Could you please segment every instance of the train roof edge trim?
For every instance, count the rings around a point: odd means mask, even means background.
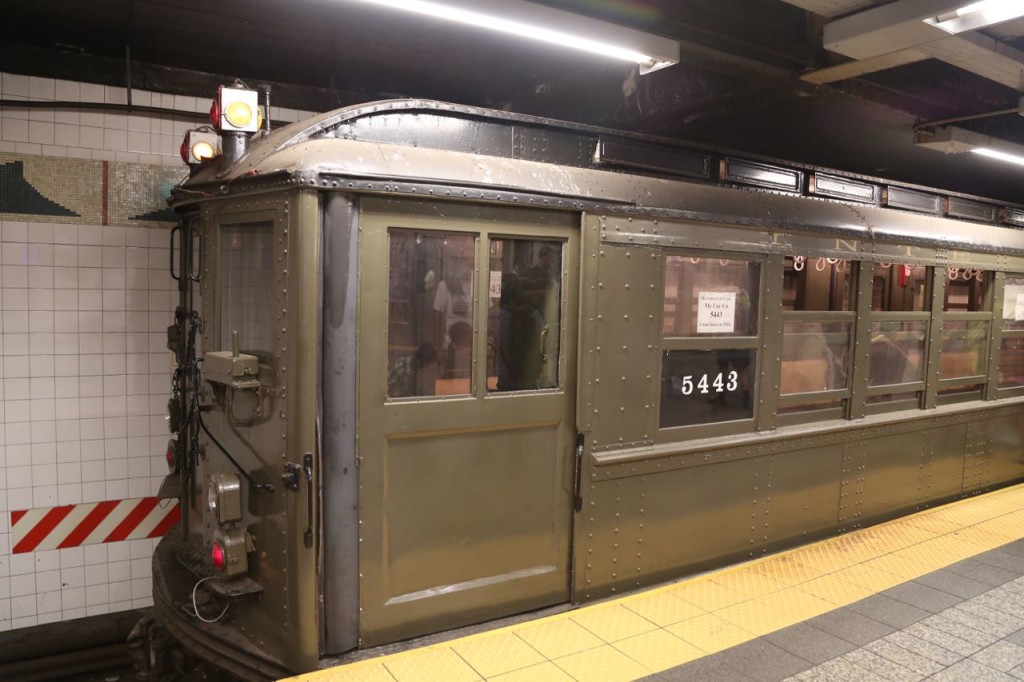
[[[936,244],[990,252],[1024,252],[1024,232],[1005,228],[1024,224],[1024,210],[990,201],[795,164],[779,165],[750,157],[738,157],[651,136],[486,109],[422,100],[391,100],[334,110],[254,138],[247,154],[227,168],[219,158],[198,168],[173,194],[171,204],[178,209],[207,198],[299,186],[496,201],[555,208],[649,215],[755,227],[833,233],[842,237]]]

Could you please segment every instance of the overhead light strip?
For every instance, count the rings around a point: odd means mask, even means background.
[[[1024,166],[1024,156],[1017,154],[1012,154],[989,148],[982,147],[969,150],[973,153],[989,158],[1018,165]]]
[[[970,152],[991,159],[1024,166],[1024,146],[954,126],[939,126],[939,127],[919,129],[915,133],[915,145],[948,154],[959,154]]]
[[[495,12],[483,12],[450,3],[442,3],[425,0],[349,0],[393,9],[397,9],[475,27],[491,30],[638,64],[643,74],[678,63],[679,51],[677,42],[655,35],[519,0],[505,0],[499,3],[475,2],[472,7],[493,7]],[[587,36],[593,34],[603,38],[610,36],[621,40],[606,40]],[[560,27],[573,27],[571,32]],[[523,17],[531,19],[524,22]]]
[[[910,50],[960,34],[996,25],[1024,16],[1024,0],[984,0],[972,2],[968,0],[894,0],[880,4],[868,3],[870,7],[828,22],[823,28],[823,46],[827,49],[858,60],[874,58],[905,50]]]
[[[961,7],[951,12],[923,20],[927,23],[954,35],[1009,21],[1024,16],[1024,0],[982,0]]]

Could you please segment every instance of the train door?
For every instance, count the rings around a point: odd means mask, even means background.
[[[360,645],[364,647],[496,618],[569,600],[574,466],[578,243],[578,218],[568,214],[502,207],[464,206],[412,201],[368,200],[363,202],[359,243],[358,386],[359,548]]]

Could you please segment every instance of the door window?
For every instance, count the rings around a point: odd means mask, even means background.
[[[562,245],[560,241],[531,239],[497,238],[490,241],[487,340],[488,392],[502,392],[554,388],[559,385],[559,354],[560,350],[562,271]]]
[[[388,398],[395,398],[471,394],[472,388],[475,236],[468,234],[448,234],[394,228],[389,234],[388,323]]]

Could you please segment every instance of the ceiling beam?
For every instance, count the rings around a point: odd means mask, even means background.
[[[920,17],[959,4],[954,0],[903,0],[875,7],[864,0],[784,0],[788,3],[829,18],[844,14],[848,15],[827,23],[823,42],[827,48],[855,58],[849,62],[805,73],[800,77],[806,82],[822,84],[846,80],[931,58],[935,58],[1018,91],[1024,91],[1024,52],[977,32],[953,36],[921,21]]]
[[[1024,52],[982,34],[972,33],[947,38],[907,49],[859,60],[854,60],[833,66],[804,73],[800,78],[804,81],[820,85],[859,77],[868,74],[932,58],[937,59],[1015,90],[1024,92]]]
[[[896,0],[889,3],[863,10],[829,21],[823,28],[823,46],[828,50],[856,59],[863,59],[917,46],[947,37],[950,33],[926,21],[929,18],[952,12],[965,0]]]
[[[863,8],[872,4],[871,0],[783,0],[787,3],[796,6],[824,17],[829,18],[844,14]]]
[[[979,33],[970,33],[918,46],[917,49],[933,57],[1006,86],[1015,90],[1024,91],[1024,52]]]
[[[830,67],[807,72],[800,76],[802,80],[819,85],[858,77],[868,74],[928,59],[932,56],[916,49],[907,49],[870,58],[850,61]]]

